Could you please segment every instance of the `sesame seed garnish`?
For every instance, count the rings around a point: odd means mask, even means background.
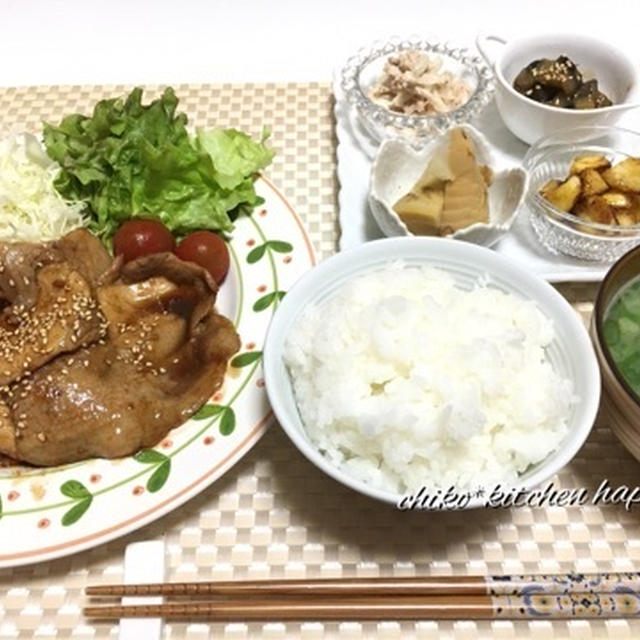
[[[0,330],[0,361],[7,364],[2,370],[2,375],[8,378],[19,378],[22,374],[27,375],[34,363],[32,358],[50,354],[58,343],[52,341],[52,332],[72,321],[72,331],[67,344],[77,344],[84,332],[83,323],[99,323],[99,338],[103,339],[107,332],[108,324],[92,296],[83,294],[74,294],[66,297],[61,295],[46,311],[34,313],[30,310],[25,309],[24,305],[14,305],[7,314],[5,324]],[[61,279],[61,285],[67,283]],[[16,284],[13,278],[10,283]]]

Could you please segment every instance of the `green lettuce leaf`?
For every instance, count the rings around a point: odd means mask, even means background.
[[[269,164],[273,158],[274,152],[266,147],[264,143],[269,134],[268,130],[264,130],[260,142],[253,141],[246,133],[233,129],[216,129],[208,131],[198,130],[197,140],[201,148],[211,156],[214,168],[217,182],[226,189],[232,190],[243,183],[247,177],[258,172]]]
[[[240,131],[219,129],[203,132],[193,139],[186,130],[187,116],[176,112],[178,101],[172,88],[167,88],[161,97],[147,105],[142,105],[142,89],[136,88],[124,99],[102,100],[96,104],[91,117],[75,114],[67,116],[56,126],[44,123],[44,141],[48,155],[62,166],[54,185],[65,198],[86,203],[92,215],[92,229],[107,241],[125,219],[138,216],[160,219],[178,236],[199,229],[230,231],[233,227],[231,219],[238,211],[249,212],[263,201],[254,191],[254,175],[269,164],[274,153],[265,146],[266,133],[258,143]]]

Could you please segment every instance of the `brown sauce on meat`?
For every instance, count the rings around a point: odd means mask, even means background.
[[[232,323],[214,310],[216,288],[202,268],[181,261],[172,254],[155,254],[122,265],[100,255],[88,232],[73,232],[51,247],[24,246],[25,255],[41,255],[44,250],[49,258],[33,270],[33,284],[7,305],[0,316],[0,350],[9,348],[19,329],[11,330],[12,311],[19,308],[21,322],[54,317],[44,343],[37,342],[30,357],[0,371],[0,454],[32,465],[51,466],[94,457],[122,457],[158,443],[170,429],[181,424],[214,394],[223,383],[228,360],[241,346]],[[76,305],[68,304],[75,293]]]

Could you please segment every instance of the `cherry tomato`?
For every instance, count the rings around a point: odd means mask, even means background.
[[[178,245],[175,250],[175,254],[182,260],[193,262],[201,266],[211,274],[217,284],[221,284],[226,277],[230,264],[229,252],[225,242],[219,235],[208,231],[197,231],[186,236]]]
[[[114,236],[114,251],[116,255],[122,255],[125,263],[141,256],[163,252],[172,252],[175,246],[175,241],[169,229],[163,224],[156,220],[140,218],[134,218],[123,223]]]

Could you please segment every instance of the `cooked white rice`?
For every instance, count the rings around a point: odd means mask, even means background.
[[[544,352],[555,336],[552,325],[534,303],[480,284],[472,292],[459,289],[444,271],[427,267],[408,267],[398,262],[385,269],[354,278],[342,285],[334,295],[305,311],[289,335],[285,349],[285,361],[289,369],[300,414],[310,438],[327,457],[351,475],[381,489],[403,493],[423,486],[473,488],[512,481],[530,465],[542,460],[557,447],[568,431],[567,422],[574,399],[571,382],[554,371]]]

